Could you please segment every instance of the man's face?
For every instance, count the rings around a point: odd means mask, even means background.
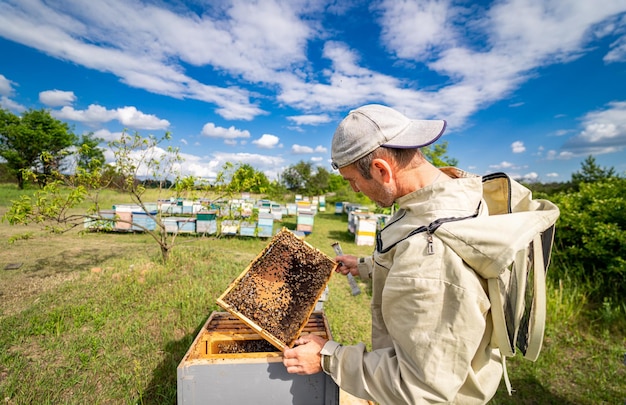
[[[389,207],[393,205],[395,198],[391,185],[383,183],[374,176],[370,179],[365,179],[355,167],[352,163],[351,165],[338,169],[343,178],[348,181],[355,192],[361,192],[381,207]]]

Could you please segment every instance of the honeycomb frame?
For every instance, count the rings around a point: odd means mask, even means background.
[[[235,316],[248,325],[280,351],[293,347],[295,340],[299,337],[338,264],[328,256],[303,240],[285,227],[271,239],[268,244],[246,268],[228,287],[217,300],[218,305]]]

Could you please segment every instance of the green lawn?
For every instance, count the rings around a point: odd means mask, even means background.
[[[180,237],[167,267],[159,263],[159,248],[149,237],[140,234],[72,233],[57,235],[45,234],[36,227],[11,227],[4,221],[0,226],[0,399],[7,404],[174,404],[176,400],[176,368],[210,313],[219,309],[215,300],[268,243],[267,239],[246,238]],[[515,357],[506,363],[515,393],[509,398],[503,382],[493,404],[622,404],[626,398],[625,321],[603,322],[584,316],[584,293],[573,287],[552,283],[549,290],[548,328],[543,351],[536,364]],[[346,344],[369,341],[369,286],[361,282],[363,294],[353,297],[345,278],[335,275],[331,278],[329,300],[324,307],[335,339]],[[313,233],[305,238],[309,243],[333,257],[332,242],[340,241],[345,253],[364,255],[371,252],[372,246],[356,246],[347,229],[346,217],[333,215],[332,211],[316,215]],[[295,218],[285,218],[283,225],[294,230]],[[4,270],[6,264],[21,264],[18,269]]]

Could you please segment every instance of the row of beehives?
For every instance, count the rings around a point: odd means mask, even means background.
[[[255,202],[248,200],[236,200],[225,203],[210,205],[211,209],[207,210],[206,206],[199,204],[188,204],[184,201],[176,207],[183,207],[181,211],[172,211],[172,205],[161,201],[156,204],[144,204],[145,209],[138,205],[131,205],[125,204],[115,205],[112,210],[103,210],[96,215],[85,218],[84,228],[95,230],[120,231],[138,232],[153,231],[156,227],[155,217],[159,216],[167,233],[213,234],[270,237],[273,233],[274,221],[281,221],[284,215],[290,216],[295,215],[297,219],[296,230],[308,234],[312,232],[314,220],[317,211],[321,208],[315,200],[301,199],[297,203],[282,205],[266,200]],[[254,213],[258,220],[251,220]]]
[[[280,220],[282,215],[293,216],[297,215],[299,210],[306,209],[323,212],[326,208],[325,196],[319,196],[309,197],[296,194],[294,203],[281,204],[267,199],[254,199],[247,196],[245,198],[213,201],[205,200],[186,200],[181,198],[177,199],[160,200],[155,203],[145,203],[146,211],[157,211],[165,215],[173,216],[186,215],[192,215],[202,211],[216,211],[219,217],[224,217],[235,218],[239,217],[244,218],[251,217],[256,211],[261,212],[271,212],[274,216],[276,220]],[[141,207],[134,205],[123,205],[118,206],[122,208],[128,207],[133,211],[141,211]],[[115,210],[117,206],[112,207]]]

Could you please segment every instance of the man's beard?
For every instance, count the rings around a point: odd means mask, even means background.
[[[378,198],[374,201],[377,206],[383,208],[391,207],[394,203],[395,201],[395,197],[392,193],[390,189],[381,185],[381,193],[380,198]]]

